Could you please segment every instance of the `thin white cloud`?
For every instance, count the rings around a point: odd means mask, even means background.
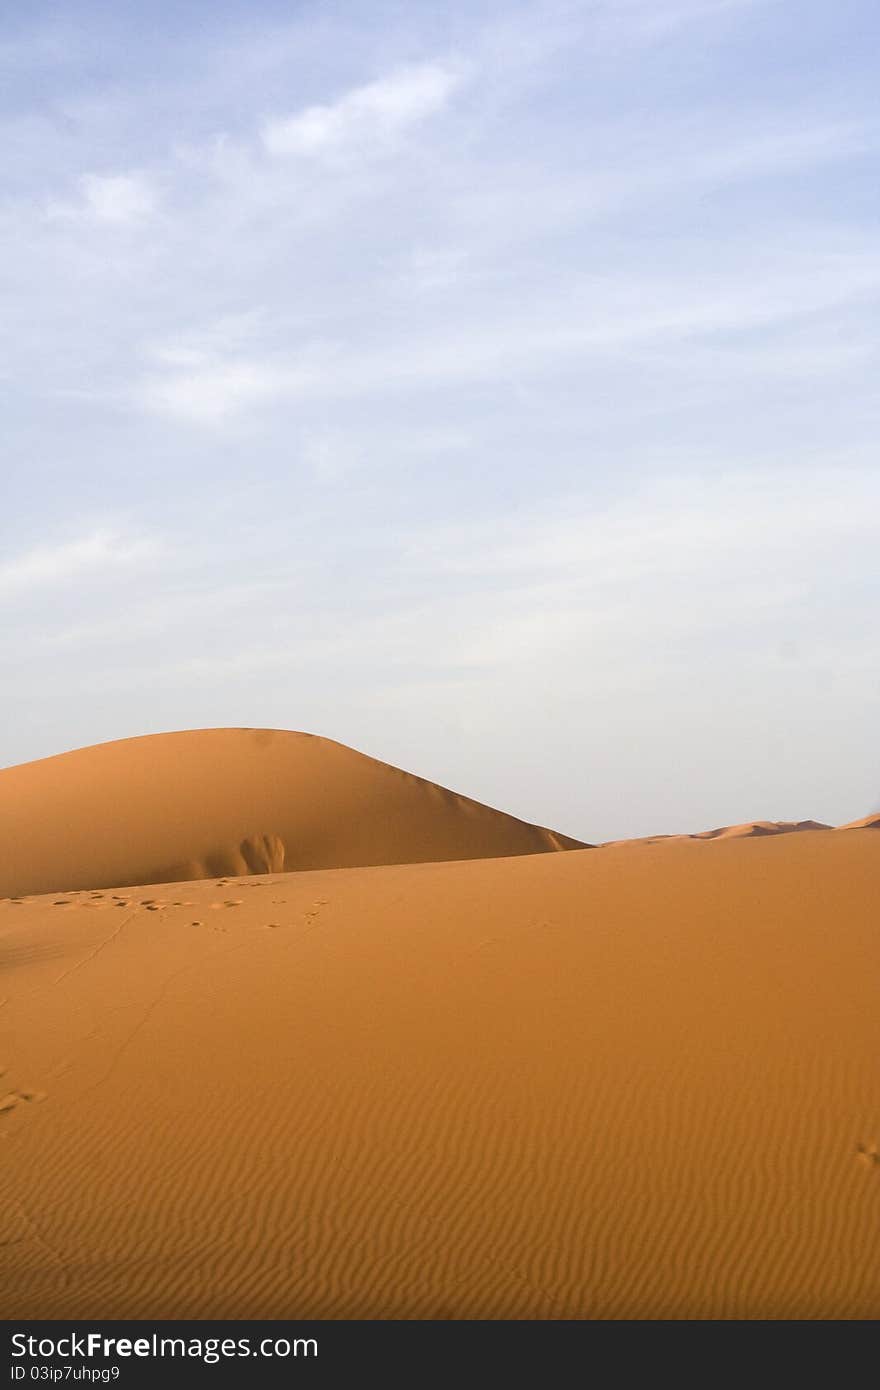
[[[267,315],[261,309],[221,315],[211,319],[194,329],[176,334],[173,339],[157,341],[147,346],[147,355],[162,366],[194,368],[208,366],[233,357],[244,357],[251,349],[254,342],[259,340],[268,322]]]
[[[704,267],[660,277],[571,277],[565,299],[547,295],[488,316],[463,311],[457,323],[440,331],[403,337],[396,329],[393,338],[351,346],[307,339],[297,352],[269,356],[209,353],[180,344],[152,352],[163,368],[137,382],[128,396],[139,408],[199,425],[221,425],[262,405],[285,400],[353,399],[398,394],[418,387],[502,379],[559,371],[577,371],[662,350],[669,368],[696,343],[707,343],[712,351],[701,368],[724,373],[729,342],[795,323],[800,319],[880,295],[880,257],[863,247],[843,252],[814,250],[764,249],[761,258],[736,256],[728,268]],[[822,359],[804,342],[777,353],[776,371],[811,376]]]
[[[393,431],[386,427],[371,437],[370,432],[360,426],[356,431],[328,428],[306,432],[301,440],[300,457],[312,474],[322,482],[333,483],[364,467],[370,467],[374,472],[383,466],[420,466],[435,458],[445,459],[473,448],[473,440],[466,431],[451,426]]]
[[[105,176],[85,175],[82,182],[84,196],[89,210],[98,221],[113,223],[128,223],[139,219],[151,213],[156,205],[155,191],[146,176],[139,174]]]
[[[409,565],[435,575],[452,574],[561,586],[555,596],[582,599],[587,589],[603,596],[603,603],[614,594],[628,596],[632,584],[646,584],[643,600],[651,599],[656,583],[685,583],[714,602],[714,590],[724,586],[731,606],[746,606],[747,595],[766,603],[769,579],[774,590],[781,582],[806,592],[831,578],[845,551],[862,548],[869,555],[876,543],[880,510],[880,477],[872,469],[841,466],[739,475],[734,468],[714,476],[674,476],[639,488],[636,495],[599,506],[573,497],[563,515],[552,509],[485,523],[426,528],[405,548]],[[730,591],[731,575],[738,579]]]
[[[615,39],[633,42],[642,42],[660,39],[690,25],[715,20],[724,20],[730,16],[778,1],[774,0],[612,0],[603,6],[597,17],[599,29]]]
[[[51,202],[47,214],[54,219],[81,219],[104,224],[119,226],[134,224],[151,215],[157,207],[158,197],[152,181],[142,172],[107,175],[84,174],[79,181],[80,195],[79,202]]]
[[[262,144],[271,155],[281,156],[321,157],[355,149],[387,145],[408,128],[443,109],[462,80],[462,70],[442,63],[431,63],[401,69],[384,78],[351,90],[333,103],[308,107],[296,115],[269,120],[262,129]]]
[[[183,370],[149,378],[135,389],[135,401],[147,410],[195,425],[216,427],[253,408],[306,387],[309,379],[307,374],[266,362],[241,360],[216,363],[203,363],[187,358],[182,349],[176,363]],[[173,356],[168,359],[169,368],[174,361]]]
[[[826,170],[877,149],[878,129],[874,122],[828,118],[819,120],[812,113],[766,109],[746,119],[741,113],[698,123],[689,115],[654,122],[650,129],[628,118],[597,124],[591,132],[590,162],[580,176],[559,177],[558,172],[517,168],[496,170],[489,185],[474,184],[458,193],[450,208],[457,236],[466,243],[474,266],[497,259],[509,247],[526,244],[537,236],[577,229],[592,230],[608,218],[644,207],[667,207],[676,200],[689,200],[700,192]]]
[[[102,611],[56,629],[43,630],[37,636],[38,645],[52,649],[79,649],[140,642],[145,638],[159,638],[168,642],[171,636],[193,631],[194,626],[241,619],[283,591],[282,583],[277,577],[227,584],[211,584],[207,590],[186,587],[194,582],[192,563],[172,572],[175,602],[169,604],[167,588],[158,592],[152,576],[149,585],[134,595],[123,611]]]
[[[14,595],[34,587],[58,585],[92,572],[125,566],[153,555],[158,547],[151,539],[129,537],[109,529],[98,529],[78,539],[53,545],[37,546],[0,565],[0,596]]]
[[[740,639],[752,650],[776,649],[783,638],[846,648],[847,660],[877,670],[877,652],[857,622],[846,632],[834,617],[833,594],[848,566],[869,565],[876,550],[880,481],[870,467],[767,471],[753,477],[686,475],[636,489],[632,496],[599,505],[587,495],[570,497],[522,515],[418,528],[394,544],[382,578],[396,597],[377,611],[352,612],[350,589],[330,593],[320,621],[297,578],[278,566],[277,539],[261,538],[248,587],[227,595],[222,588],[192,598],[203,620],[228,619],[231,602],[237,610],[238,638],[223,654],[182,655],[201,670],[254,672],[333,659],[353,671],[393,668],[487,680],[487,691],[516,672],[525,699],[545,694],[546,670],[564,669],[571,697],[621,685],[630,690],[663,660],[662,647],[669,643],[669,662],[675,666],[687,646],[709,642],[703,676],[711,683],[736,664]],[[279,642],[254,639],[248,609],[273,589]],[[159,623],[162,607],[151,595],[145,617]],[[306,544],[306,564],[317,562]],[[364,589],[376,577],[362,574]]]

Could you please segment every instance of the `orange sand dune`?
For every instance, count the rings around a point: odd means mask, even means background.
[[[519,820],[324,738],[266,729],[213,729],[134,738],[103,744],[0,771],[0,896],[303,869],[517,855],[583,847],[581,842]]]
[[[708,831],[689,834],[658,835],[629,840],[617,840],[604,842],[600,847],[605,848],[615,845],[628,844],[651,844],[670,841],[691,840],[708,840],[742,838],[752,838],[791,833],[832,829],[829,825],[814,820],[790,821],[776,821],[760,820],[722,827]]]
[[[6,1317],[873,1318],[880,1315],[880,936],[880,839],[867,830],[646,845],[639,854],[590,852],[296,873],[0,902],[3,1211],[0,1275]],[[449,851],[466,803],[318,742],[314,756],[387,781],[396,833],[407,833],[402,802],[435,810]],[[59,802],[47,810],[65,875],[76,872],[79,846],[96,847],[85,876],[121,862],[109,829],[71,825],[68,845]],[[146,787],[152,814],[178,819],[222,783],[212,738],[197,802],[151,791],[140,772],[113,810],[128,826]],[[258,819],[247,823],[291,836],[292,859],[326,852],[323,804],[305,845],[291,832],[310,823]],[[346,855],[378,853],[382,829],[361,823],[340,833]],[[481,847],[508,825],[475,808],[468,823]],[[155,743],[158,783],[172,785],[172,743]],[[274,808],[286,804],[268,741],[264,765]],[[136,766],[137,743],[106,754]],[[130,853],[161,853],[162,831]],[[428,843],[420,820],[405,853]],[[542,845],[541,833],[521,827],[522,845]],[[99,779],[96,749],[81,761]],[[328,771],[328,797],[342,796]]]
[[[697,833],[691,838],[700,839],[735,838],[756,837],[789,833],[831,829],[829,825],[812,820],[775,822],[765,821],[753,821]]]
[[[837,828],[842,830],[859,829],[880,829],[880,812],[876,812],[856,821],[850,822]]]

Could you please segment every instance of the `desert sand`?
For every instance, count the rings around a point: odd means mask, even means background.
[[[852,1319],[880,1316],[880,939],[880,843],[875,818],[848,830],[670,839],[549,854],[548,834],[420,782],[339,752],[309,805],[282,802],[269,743],[229,730],[251,801],[235,813],[211,799],[215,764],[169,757],[119,793],[94,756],[74,802],[78,753],[2,773],[0,787],[26,790],[20,806],[4,805],[8,898],[0,904],[0,1154],[4,1193],[0,1264],[3,1316],[19,1318],[299,1317]],[[136,863],[195,862],[271,831],[300,870],[116,887]],[[310,757],[311,744],[278,740],[280,759]],[[67,881],[69,891],[38,895],[23,882]],[[386,853],[425,860],[368,866]],[[261,769],[251,779],[242,742]],[[347,768],[363,778],[346,795]]]

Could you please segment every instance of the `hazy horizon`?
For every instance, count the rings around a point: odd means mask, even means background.
[[[267,726],[319,733],[524,818],[586,840],[703,829],[756,818],[850,821],[879,807],[880,777],[874,734],[880,678],[876,633],[880,484],[876,461],[877,144],[874,7],[785,0],[610,0],[606,3],[352,5],[189,4],[36,4],[0,22],[2,72],[5,505],[0,523],[0,621],[3,625],[3,766],[117,738],[190,727]]]

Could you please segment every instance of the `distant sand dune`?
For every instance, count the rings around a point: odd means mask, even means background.
[[[310,872],[55,894],[0,903],[0,1117],[4,1196],[0,1272],[6,1318],[334,1317],[870,1319],[880,1315],[879,839],[865,828],[845,835],[827,832],[646,844],[638,854],[588,852]],[[479,809],[473,812],[476,838],[490,833]],[[271,839],[246,853],[278,855]]]
[[[812,820],[804,820],[799,822],[785,821],[780,822],[766,821],[753,821],[695,834],[692,838],[701,839],[758,837],[762,836],[831,829],[829,825]]]
[[[213,729],[126,739],[0,770],[0,895],[171,881],[294,870],[529,854],[582,847],[581,842],[520,820],[329,740],[304,734],[262,729]]]
[[[604,842],[601,847],[625,844],[650,844],[683,840],[704,841],[725,839],[759,838],[784,834],[832,829],[829,825],[814,820],[790,821],[773,821],[761,820],[722,827],[707,831],[688,834],[659,835],[630,840],[619,840]]]
[[[837,828],[842,830],[871,828],[869,829],[880,829],[880,811],[869,815],[861,819],[846,824]]]

